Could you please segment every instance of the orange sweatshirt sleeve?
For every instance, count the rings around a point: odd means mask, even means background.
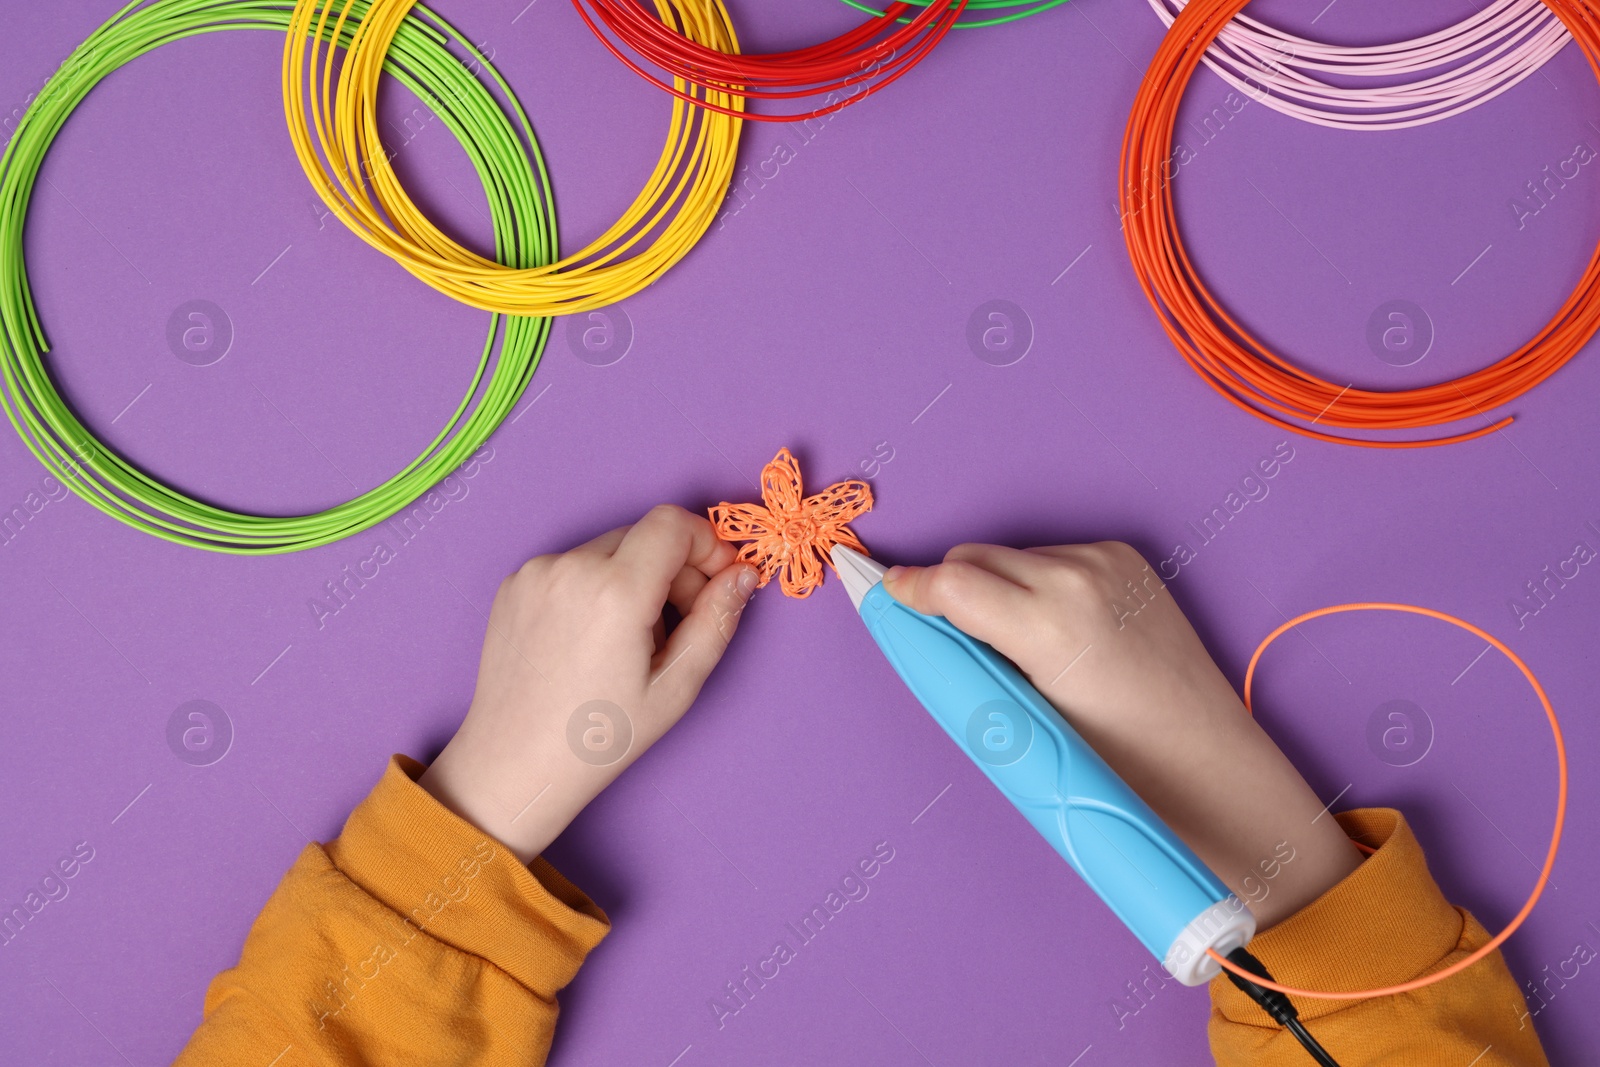
[[[1454,963],[1489,941],[1490,935],[1469,913],[1448,903],[1429,873],[1420,845],[1401,814],[1391,809],[1360,809],[1336,816],[1349,837],[1378,849],[1349,876],[1299,912],[1255,938],[1249,947],[1281,984],[1311,989],[1369,989],[1405,982]],[[1526,1010],[1523,996],[1498,951],[1451,978],[1408,994],[1361,1001],[1295,1000],[1303,1024],[1341,1066],[1470,1064],[1474,1067],[1547,1067],[1547,1061]],[[1211,981],[1210,1042],[1218,1067],[1304,1067],[1311,1062],[1299,1043],[1223,976]]]
[[[414,782],[423,765],[397,755],[371,794],[354,810],[336,841],[306,846],[249,931],[238,965],[217,976],[205,997],[204,1018],[174,1067],[325,1067],[329,1065],[457,1065],[465,1063],[544,1064],[558,1012],[556,997],[610,927],[604,913],[542,858],[525,867],[505,847],[444,808]]]

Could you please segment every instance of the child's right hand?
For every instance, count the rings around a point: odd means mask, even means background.
[[[1009,657],[1098,753],[1252,909],[1263,929],[1299,910],[1352,871],[1361,858],[1298,772],[1249,714],[1156,574],[1136,551],[1121,543],[1018,549],[976,544],[957,545],[936,567],[891,569],[884,586],[896,599],[925,614],[938,615]]]

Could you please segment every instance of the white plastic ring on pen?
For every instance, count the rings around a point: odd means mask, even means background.
[[[1285,115],[1332,128],[1362,130],[1392,130],[1422,125],[1459,114],[1498,96],[1532,74],[1572,40],[1563,23],[1542,0],[1494,0],[1476,14],[1444,30],[1405,41],[1367,46],[1333,45],[1306,39],[1240,14],[1224,27],[1205,55],[1206,64],[1232,86]],[[1147,0],[1169,29],[1188,0]]]

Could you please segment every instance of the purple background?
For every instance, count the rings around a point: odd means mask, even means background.
[[[1138,291],[1117,230],[1115,160],[1133,91],[1162,31],[1142,0],[1078,0],[1021,25],[955,34],[914,74],[803,140],[793,128],[748,126],[741,159],[753,169],[787,139],[794,156],[663,281],[622,305],[636,336],[626,358],[601,368],[576,358],[560,321],[523,410],[491,439],[495,456],[416,541],[320,630],[308,602],[382,535],[280,558],[238,559],[174,547],[119,525],[73,498],[49,504],[0,550],[1,905],[12,907],[75,842],[89,841],[95,858],[0,954],[0,1062],[165,1064],[197,1023],[205,983],[235,959],[248,925],[306,839],[331,837],[395,750],[430,757],[468,703],[487,606],[497,580],[532,553],[562,549],[669,499],[691,507],[750,498],[761,464],[787,443],[817,486],[854,474],[887,441],[862,538],[887,561],[931,561],[963,539],[1027,545],[1121,537],[1159,560],[1285,436],[1218,399],[1175,355]],[[570,828],[551,858],[611,912],[617,926],[565,997],[554,1063],[1206,1064],[1206,995],[1169,985],[1119,1026],[1114,1003],[1150,959],[911,702],[832,586],[804,603],[764,593],[694,712]],[[30,265],[56,372],[91,426],[165,479],[234,508],[306,511],[377,483],[417,451],[460,398],[486,318],[419,285],[322,214],[288,148],[279,104],[277,36],[238,33],[176,43],[109,77],[73,119],[49,156],[29,222]],[[1520,230],[1510,200],[1581,142],[1600,149],[1595,79],[1571,45],[1541,72],[1484,108],[1418,131],[1354,135],[1301,124],[1252,103],[1198,151],[1177,182],[1186,231],[1208,281],[1263,337],[1326,374],[1381,388],[1443,379],[1486,364],[1529,336],[1564,299],[1600,232],[1600,172],[1592,163]],[[1231,677],[1281,618],[1328,603],[1367,598],[1417,602],[1466,616],[1513,643],[1563,710],[1573,773],[1566,841],[1551,889],[1506,954],[1522,981],[1600,941],[1592,713],[1600,573],[1587,566],[1520,629],[1509,602],[1581,540],[1600,548],[1593,414],[1600,364],[1590,350],[1515,406],[1508,432],[1448,449],[1379,452],[1293,439],[1294,461],[1170,585]],[[1422,619],[1344,615],[1279,644],[1265,668],[1257,707],[1323,798],[1406,809],[1447,892],[1495,929],[1522,903],[1548,836],[1555,794],[1552,744],[1536,703],[1512,667],[1470,636]],[[552,165],[566,249],[597,235],[637,192],[664,136],[665,100],[605,54],[564,0],[442,0],[440,9],[487,49],[528,106]],[[707,1004],[881,840],[897,853],[871,888],[720,1031]],[[9,2],[0,104],[9,114],[117,4]],[[1366,43],[1441,28],[1476,9],[1465,0],[1258,4],[1262,17],[1331,40]],[[394,135],[403,167],[460,234],[487,233],[465,157],[436,121]],[[817,40],[858,18],[833,0],[777,5],[744,0],[732,6],[751,50]],[[1536,1019],[1554,1063],[1600,1045],[1600,975],[1585,967]],[[226,359],[194,368],[169,352],[164,327],[175,307],[197,297],[223,307],[237,335]],[[1425,360],[1396,370],[1367,348],[1368,315],[1396,298],[1424,307],[1437,335]],[[168,716],[196,697],[224,708],[236,734],[226,759],[197,769],[168,750]],[[996,297],[1024,308],[1036,337],[1020,363],[991,367],[964,340],[969,314]],[[1396,698],[1425,708],[1436,736],[1424,760],[1396,769],[1367,746],[1368,716]],[[44,473],[9,430],[0,435],[0,510],[22,502]],[[1188,102],[1209,112],[1228,90],[1202,72]]]

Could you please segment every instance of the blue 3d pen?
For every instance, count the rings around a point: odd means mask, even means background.
[[[1265,968],[1243,948],[1255,934],[1255,916],[1122,780],[1003,655],[938,617],[924,615],[895,600],[881,584],[886,567],[847,547],[834,546],[831,559],[863,622],[903,681],[943,729],[1173,976],[1189,987],[1203,984],[1223,970],[1207,949],[1270,981]],[[1319,1064],[1338,1065],[1305,1031],[1289,999],[1229,972],[1229,978],[1297,1037]]]
[[[1255,933],[1255,919],[1248,909],[1089,746],[1005,657],[938,617],[926,616],[896,601],[881,584],[885,566],[840,545],[832,549],[832,560],[861,618],[900,677],[945,731],[1171,974],[1185,985],[1201,985],[1221,971],[1206,949],[1223,954],[1244,946]]]

